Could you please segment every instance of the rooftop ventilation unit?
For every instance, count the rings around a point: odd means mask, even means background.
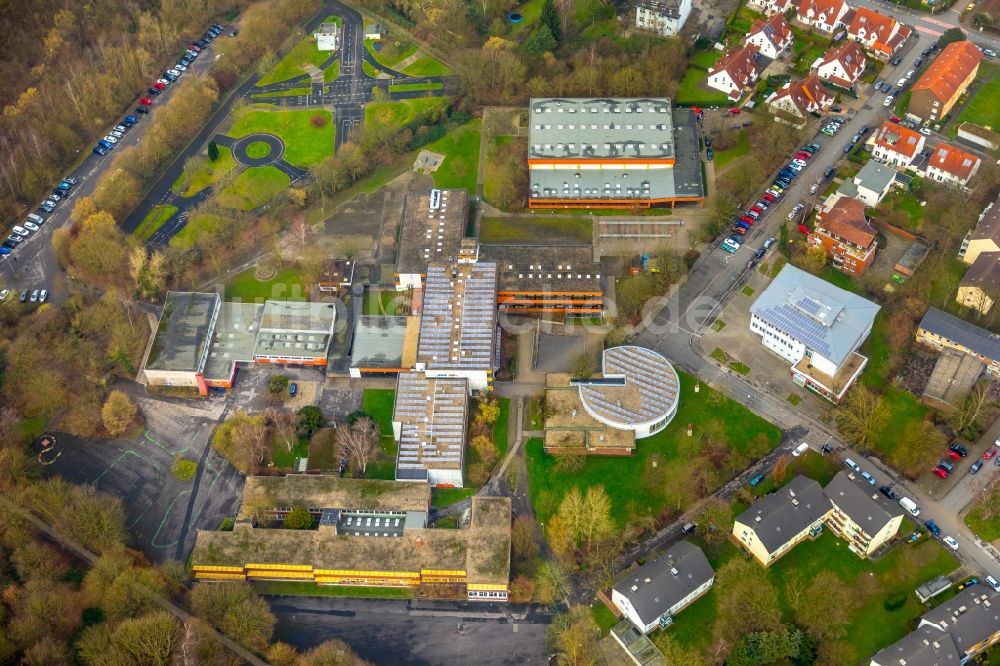
[[[430,202],[429,207],[431,211],[436,211],[440,209],[441,203],[441,199],[442,193],[440,189],[432,189],[430,195]]]

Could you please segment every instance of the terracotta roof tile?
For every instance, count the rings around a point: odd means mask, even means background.
[[[782,14],[776,14],[766,20],[757,22],[747,35],[748,38],[762,32],[776,47],[780,47],[786,43],[792,36],[792,32],[790,27]]]
[[[960,41],[948,44],[913,86],[912,92],[928,90],[943,103],[953,98],[968,75],[981,63],[983,55],[973,43],[968,41]]]
[[[734,82],[739,86],[746,86],[760,74],[761,68],[757,60],[759,49],[755,44],[747,44],[727,54],[708,70],[709,74],[713,74],[719,71],[727,71]]]
[[[949,144],[942,142],[936,148],[931,156],[928,166],[936,168],[963,180],[968,179],[980,161],[978,157]]]
[[[831,234],[858,247],[867,248],[875,241],[876,233],[864,213],[865,207],[863,203],[850,197],[841,197],[835,204],[816,221],[816,232],[827,231]]]
[[[918,133],[887,120],[874,134],[872,140],[875,145],[880,146],[887,150],[901,154],[911,158],[916,155],[924,138]]]

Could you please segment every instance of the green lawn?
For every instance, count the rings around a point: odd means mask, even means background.
[[[539,19],[544,0],[529,0],[525,3],[512,9],[522,14],[522,22],[510,25],[510,32],[514,35],[522,33],[529,32],[527,29],[535,24]]]
[[[336,80],[340,75],[340,61],[339,59],[335,61],[328,67],[324,71],[324,82],[331,82]]]
[[[250,110],[235,122],[227,134],[236,138],[259,132],[275,134],[281,138],[285,145],[284,159],[291,164],[304,167],[315,165],[333,153],[335,134],[332,113],[324,110]]]
[[[378,78],[382,73],[367,61],[363,61],[362,66],[363,72],[367,75],[373,78]]]
[[[477,490],[476,488],[432,488],[432,507],[438,509],[449,506],[475,494]]]
[[[715,150],[713,159],[716,170],[722,170],[737,158],[749,154],[750,150],[750,145],[749,138],[746,131],[741,129],[736,132],[737,139],[733,146],[725,150]]]
[[[472,192],[476,190],[480,140],[480,120],[476,119],[457,128],[438,140],[424,147],[425,149],[446,156],[439,168],[432,175],[436,187],[445,189],[460,188]]]
[[[400,128],[414,120],[420,112],[437,108],[444,109],[447,104],[447,98],[436,98],[431,97],[391,102],[371,103],[365,106],[365,126],[373,126],[388,129]]]
[[[389,93],[396,92],[427,91],[443,89],[443,83],[406,83],[404,84],[391,84],[389,87]]]
[[[403,73],[413,77],[444,76],[450,74],[450,71],[444,64],[432,57],[424,55],[419,57],[402,71]]]
[[[306,73],[302,66],[307,63],[319,67],[333,53],[318,50],[316,39],[310,34],[300,42],[266,74],[257,83],[258,87],[287,80]]]
[[[371,416],[378,426],[381,434],[380,443],[382,450],[382,458],[374,463],[369,463],[366,476],[371,479],[387,479],[391,480],[395,478],[395,459],[397,451],[397,446],[393,437],[392,421],[395,393],[393,389],[365,389],[362,398],[362,410]]]
[[[983,541],[993,541],[1000,538],[1000,515],[996,515],[989,519],[983,517],[981,508],[977,505],[965,515],[965,524]]]
[[[892,358],[894,350],[890,346],[886,340],[888,318],[881,309],[876,317],[872,327],[872,332],[863,345],[862,352],[869,360],[861,377],[861,383],[881,393],[887,384],[889,379],[888,375],[889,371],[888,361]]]
[[[977,77],[981,82],[977,91],[959,115],[956,127],[963,122],[969,122],[993,129],[1000,129],[1000,75],[1000,68],[987,62],[981,62]]]
[[[592,239],[592,228],[590,220],[586,218],[543,218],[519,216],[520,217],[483,217],[481,221],[480,240],[484,243],[513,243],[540,242],[546,240],[568,240],[588,242]]]
[[[254,582],[253,586],[258,594],[266,596],[318,596],[341,597],[370,598],[390,598],[397,599],[413,597],[413,591],[409,588],[386,588],[355,586],[343,586],[319,585],[309,582],[285,581],[270,581],[268,582]]]
[[[846,543],[827,531],[816,540],[803,542],[766,570],[771,583],[776,587],[786,623],[795,621],[787,597],[787,585],[791,579],[810,580],[821,573],[830,571],[855,593],[858,606],[854,609],[844,634],[847,638],[842,643],[838,663],[851,664],[859,663],[911,631],[911,620],[926,611],[911,592],[916,586],[936,576],[952,572],[959,565],[954,557],[935,541],[926,540],[914,545],[901,545],[876,562],[861,559],[849,551]],[[674,625],[665,630],[683,647],[696,649],[707,655],[713,639],[712,627],[717,617],[717,600],[714,590],[677,615]],[[730,558],[740,556],[735,545],[727,542],[722,548],[706,549],[711,563],[716,570]],[[884,601],[897,596],[905,596],[905,604],[893,611],[886,611]]]
[[[506,454],[509,446],[509,424],[510,402],[509,398],[498,398],[499,414],[497,419],[493,427],[493,440],[497,448],[501,461]]]
[[[271,150],[269,144],[263,141],[253,141],[246,148],[246,153],[249,158],[254,159],[262,158],[268,155]]]
[[[306,290],[301,276],[296,269],[290,268],[279,271],[272,279],[261,282],[255,276],[255,268],[250,268],[234,276],[227,282],[225,292],[225,299],[240,299],[245,302],[262,302],[268,299],[280,299],[296,301],[306,301]]]
[[[596,600],[590,608],[591,617],[600,630],[602,636],[607,635],[611,628],[617,624],[619,620],[605,604]]]
[[[759,497],[774,491],[789,481],[797,475],[803,475],[815,479],[820,485],[825,486],[836,474],[840,469],[838,463],[831,457],[810,450],[797,457],[790,457],[783,482],[779,483],[770,474],[756,486],[748,489],[755,496]]]
[[[295,459],[308,457],[309,448],[307,440],[300,440],[293,447],[291,451],[288,450],[287,446],[276,441],[272,442],[270,454],[270,461],[278,468],[290,469],[294,467]]]
[[[929,301],[936,304],[945,303],[949,304],[944,309],[956,315],[961,314],[962,307],[954,299],[958,283],[964,276],[969,266],[954,256],[949,256],[943,265],[943,269],[929,277],[930,285],[928,296]]]
[[[223,219],[215,215],[204,213],[195,213],[189,217],[183,228],[170,239],[170,246],[180,249],[189,249],[198,245],[203,238],[210,236],[216,232],[220,225],[224,223]]]
[[[703,68],[707,73],[707,69],[720,60],[724,53],[713,49],[700,50],[691,55],[689,59],[689,64]]]
[[[680,372],[681,396],[677,414],[667,428],[651,437],[638,441],[634,455],[630,457],[589,457],[578,472],[559,472],[555,470],[556,459],[542,451],[542,439],[534,438],[527,442],[527,458],[530,477],[532,501],[539,521],[544,523],[556,510],[563,496],[575,485],[582,490],[595,485],[603,485],[612,503],[616,525],[621,529],[634,518],[641,516],[656,517],[666,508],[667,500],[661,487],[642,483],[643,474],[651,468],[654,456],[658,457],[661,465],[677,460],[690,441],[686,434],[687,424],[691,423],[697,433],[710,424],[723,434],[730,448],[735,451],[747,451],[752,440],[761,435],[766,440],[768,451],[780,442],[781,434],[779,429],[751,412],[740,404],[726,398],[707,386],[701,385],[699,394],[694,392],[695,378]]]
[[[685,72],[679,84],[674,102],[679,105],[724,105],[730,103],[729,97],[719,91],[701,86],[707,78],[706,72],[695,67],[689,67]]]
[[[175,478],[181,481],[186,481],[191,479],[195,474],[197,470],[197,462],[183,458],[176,461],[172,468],[172,473]]]
[[[924,209],[916,195],[910,192],[897,189],[893,189],[879,206],[879,211],[901,211],[906,216],[893,222],[897,223],[902,222],[901,226],[908,231],[919,232],[921,228],[925,213]]]
[[[238,176],[233,183],[218,193],[216,201],[224,207],[240,210],[252,210],[266,203],[289,186],[290,182],[289,176],[274,166],[265,166],[249,168]]]
[[[417,52],[417,46],[405,39],[399,39],[389,38],[381,40],[381,47],[380,51],[375,51],[374,44],[370,39],[365,39],[365,45],[369,52],[377,62],[387,67],[392,68],[397,64]]]
[[[166,221],[178,211],[178,207],[168,204],[158,204],[151,208],[133,234],[143,240],[148,240]]]
[[[394,290],[374,290],[369,288],[365,290],[362,311],[362,315],[387,315],[392,316],[397,314],[397,305],[402,294]]]
[[[927,415],[928,407],[910,392],[890,385],[882,396],[888,408],[886,419],[882,427],[873,439],[873,449],[892,460],[892,456],[896,449],[908,445],[908,437],[901,436],[902,433],[914,433],[913,428],[921,423]]]
[[[238,167],[229,147],[218,145],[219,155],[215,161],[204,159],[195,159],[188,162],[184,171],[172,185],[172,191],[176,194],[185,197],[195,196],[207,187],[218,181]]]

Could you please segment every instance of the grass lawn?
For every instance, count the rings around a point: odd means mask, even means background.
[[[326,471],[335,471],[339,469],[339,460],[336,453],[333,439],[325,441],[322,437],[310,442],[308,450],[309,465],[310,469],[318,469]]]
[[[339,78],[340,74],[340,59],[334,61],[331,65],[324,70],[324,82],[332,82]]]
[[[220,225],[224,223],[222,218],[215,215],[204,213],[196,213],[189,217],[184,226],[170,240],[170,246],[181,249],[189,249],[198,245],[202,238],[209,236],[217,231]]]
[[[383,588],[356,586],[342,586],[320,585],[309,582],[286,581],[253,582],[254,589],[258,594],[266,596],[318,596],[341,597],[370,598],[411,598],[413,594],[411,588]]]
[[[362,66],[363,72],[367,75],[373,78],[378,78],[381,76],[381,72],[373,66],[367,61],[363,61]]]
[[[332,53],[318,50],[315,38],[310,34],[300,42],[266,74],[257,83],[258,87],[287,80],[306,73],[302,66],[304,64],[310,64],[319,67]]]
[[[362,315],[387,315],[391,316],[396,315],[398,301],[402,294],[394,290],[378,290],[366,289],[364,293],[364,298],[362,306]]]
[[[911,393],[902,389],[889,386],[882,396],[888,408],[887,415],[882,427],[873,439],[872,445],[874,450],[880,452],[890,460],[897,448],[908,445],[909,437],[902,434],[919,432],[911,429],[920,424],[924,420],[929,408]]]
[[[306,290],[301,276],[296,269],[290,268],[279,271],[271,280],[259,281],[255,276],[255,268],[250,268],[236,275],[227,282],[225,292],[225,299],[240,299],[246,302],[261,302],[265,300],[278,298],[287,300],[302,301],[306,300]]]
[[[512,35],[517,35],[523,33],[530,32],[529,28],[535,24],[539,20],[542,7],[544,3],[543,0],[529,0],[525,3],[512,9],[522,15],[522,22],[511,25],[509,30]]]
[[[475,494],[477,490],[476,488],[432,488],[432,507],[438,509],[449,506]]]
[[[956,302],[954,298],[958,283],[964,276],[969,267],[956,257],[950,256],[943,265],[943,269],[930,277],[930,287],[927,299],[934,303],[949,303],[944,309],[957,315],[962,311],[962,306]]]
[[[163,205],[159,204],[152,207],[133,234],[143,240],[147,240],[172,216],[178,211],[177,207],[169,204]]]
[[[391,84],[389,87],[389,92],[427,91],[442,89],[443,87],[443,83],[408,83],[404,84]]]
[[[395,478],[395,459],[397,451],[397,446],[393,437],[392,420],[395,392],[391,389],[365,389],[362,398],[362,410],[371,416],[378,426],[381,434],[380,439],[380,445],[382,449],[382,456],[380,460],[369,464],[366,477],[372,479],[387,479],[391,480]]]
[[[691,55],[689,59],[689,64],[698,66],[706,70],[720,60],[724,53],[713,49],[700,50]]]
[[[687,442],[686,427],[690,422],[697,433],[710,424],[717,425],[725,435],[731,449],[745,452],[754,438],[761,434],[767,440],[770,451],[780,442],[781,430],[703,384],[698,394],[694,392],[695,378],[680,372],[681,398],[676,416],[662,432],[638,442],[633,457],[589,457],[579,471],[562,473],[555,471],[556,458],[542,452],[542,439],[534,438],[527,442],[527,458],[531,484],[531,496],[539,521],[544,523],[556,511],[563,496],[575,485],[582,490],[594,485],[603,485],[611,501],[616,525],[621,528],[634,518],[641,516],[655,517],[666,507],[666,497],[660,487],[639,486],[644,472],[650,468],[653,456],[657,455],[662,463],[679,459],[682,440]]]
[[[799,457],[789,457],[784,481],[779,483],[770,474],[760,483],[755,487],[746,486],[753,496],[759,497],[776,490],[799,474],[815,479],[820,485],[825,486],[836,474],[841,468],[834,459],[809,449]]]
[[[891,211],[899,210],[906,214],[906,219],[902,225],[904,229],[915,232],[919,232],[924,218],[924,210],[916,196],[911,192],[906,192],[895,188],[883,201],[878,210]]]
[[[197,470],[197,463],[191,460],[185,459],[178,459],[172,467],[172,473],[175,478],[181,481],[186,481],[191,479],[195,474]]]
[[[303,458],[308,457],[309,449],[308,441],[300,439],[293,447],[291,451],[282,443],[276,441],[272,442],[270,456],[270,460],[277,468],[293,468],[296,458]]]
[[[715,150],[713,159],[716,170],[721,170],[728,166],[735,159],[749,154],[750,150],[750,145],[749,138],[746,131],[741,129],[737,133],[737,140],[733,146],[725,150]]]
[[[965,524],[981,539],[985,541],[992,541],[1000,538],[1000,516],[994,516],[988,519],[983,517],[980,507],[976,506],[965,515]]]
[[[274,166],[266,166],[249,168],[238,176],[233,183],[219,193],[217,199],[218,203],[225,207],[241,210],[252,210],[266,203],[289,186],[290,182],[289,176]]]
[[[436,187],[444,189],[461,188],[472,192],[476,190],[480,140],[480,120],[476,119],[458,128],[423,148],[427,150],[445,155],[445,159],[432,175]]]
[[[257,101],[257,98],[262,97],[270,98],[271,97],[289,97],[310,95],[312,91],[312,86],[303,86],[284,90],[258,93],[254,94],[254,101]]]
[[[509,398],[498,398],[499,414],[497,419],[493,426],[493,440],[499,454],[501,461],[506,454],[509,446],[509,435],[508,433],[509,425],[510,402]]]
[[[218,145],[219,156],[215,161],[195,159],[189,163],[197,167],[192,171],[186,169],[172,186],[172,191],[180,196],[191,197],[199,193],[207,187],[213,184],[238,167],[229,147]]]
[[[679,105],[701,104],[708,105],[724,105],[730,103],[729,98],[721,92],[701,86],[707,77],[706,71],[690,66],[685,72],[679,84],[675,99],[675,103]]]
[[[385,66],[392,68],[397,64],[417,52],[417,46],[405,39],[383,39],[380,43],[380,49],[376,51],[374,42],[369,39],[365,39],[365,46],[376,61]]]
[[[249,158],[256,159],[267,156],[270,152],[270,147],[266,142],[260,141],[253,141],[246,148],[246,153]]]
[[[393,129],[401,127],[411,122],[423,111],[436,108],[444,108],[447,104],[447,99],[430,97],[392,102],[371,103],[365,106],[365,125]]]
[[[862,352],[869,360],[867,365],[861,377],[861,383],[880,392],[888,385],[888,376],[889,368],[887,364],[893,354],[893,350],[886,340],[887,317],[881,309],[875,318],[872,328],[872,332],[864,344]]]
[[[416,77],[439,76],[444,76],[450,74],[450,70],[441,62],[430,56],[425,55],[420,57],[401,71],[405,74]]]
[[[305,167],[315,165],[333,153],[335,129],[331,112],[323,110],[249,110],[229,130],[228,135],[237,138],[258,132],[269,133],[279,136],[285,144],[284,159],[292,164]],[[322,118],[322,126],[318,127],[313,124],[313,118]]]
[[[959,115],[956,127],[963,122],[969,122],[993,129],[1000,129],[1000,75],[1000,68],[987,62],[981,62],[977,77],[982,82],[972,98]]]
[[[481,221],[480,240],[484,243],[525,243],[564,239],[588,242],[592,239],[592,228],[590,220],[586,218],[569,218],[547,219],[519,216],[521,217],[483,217]]]
[[[607,635],[611,628],[617,624],[619,620],[605,604],[596,600],[590,608],[591,617],[600,630],[602,636]]]

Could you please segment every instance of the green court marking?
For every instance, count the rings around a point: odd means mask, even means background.
[[[156,543],[156,540],[165,523],[165,522],[171,513],[176,502],[182,495],[186,495],[191,493],[191,490],[180,491],[171,502],[164,514],[156,531],[150,541],[150,545],[157,548],[169,548],[177,545],[177,541],[167,544],[161,545]]]
[[[110,471],[127,456],[132,455],[142,460],[152,466],[159,472],[159,466],[155,463],[149,460],[143,455],[133,450],[129,449],[124,452],[102,472],[99,476],[94,479],[93,483],[96,484]]]

